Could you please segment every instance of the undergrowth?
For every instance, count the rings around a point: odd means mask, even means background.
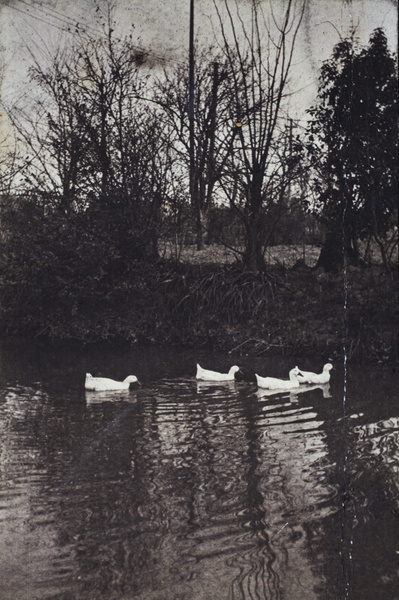
[[[232,352],[263,354],[277,347],[278,351],[321,355],[328,359],[345,355],[350,360],[381,361],[397,361],[398,320],[397,303],[397,273],[386,274],[380,269],[351,269],[345,282],[341,274],[330,274],[307,268],[296,270],[277,267],[262,275],[245,273],[236,265],[192,265],[163,260],[155,264],[132,264],[126,272],[96,280],[93,276],[90,287],[69,286],[70,293],[60,293],[60,289],[20,291],[21,297],[13,301],[3,293],[1,313],[1,328],[3,333],[45,337],[56,339],[72,338],[87,342],[114,340],[168,346],[207,347]],[[346,304],[344,300],[345,285],[347,289]]]

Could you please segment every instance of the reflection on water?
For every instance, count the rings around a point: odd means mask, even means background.
[[[374,471],[389,472],[390,476],[385,483],[387,487],[391,487],[390,494],[390,501],[393,500],[393,511],[396,507],[396,514],[399,515],[399,417],[398,416],[376,422],[368,423],[354,427],[353,433],[357,438],[355,447],[361,455],[360,459],[361,463],[368,462],[368,470],[371,466]],[[355,479],[357,480],[364,475],[364,464],[362,464],[363,470],[353,474]],[[363,503],[368,505],[368,510],[372,507],[365,501],[368,499],[363,498]],[[374,491],[374,493],[381,493],[381,489]],[[397,552],[399,555],[399,537]]]
[[[365,379],[364,371],[349,370],[347,405],[342,404],[343,377],[338,365],[330,385],[305,387],[280,393],[257,390],[253,381],[220,383],[196,382],[194,368],[199,356],[194,352],[164,352],[160,350],[38,349],[3,345],[1,352],[0,390],[1,484],[0,496],[1,598],[21,600],[119,599],[150,600],[273,600],[394,598],[398,575],[399,411],[393,396],[395,376],[387,371]],[[126,392],[90,393],[82,389],[86,370],[117,377],[132,365],[144,386]],[[243,359],[243,368],[248,375],[263,363]],[[212,356],[212,363],[225,369],[224,357]]]
[[[94,404],[100,404],[104,402],[110,402],[114,403],[120,401],[124,401],[131,402],[136,399],[136,396],[133,396],[131,390],[127,389],[128,390],[108,391],[102,391],[98,392],[90,391],[85,390],[85,398],[87,406]]]
[[[322,390],[323,398],[331,398],[330,388],[330,384],[329,383],[325,384],[301,385],[300,387],[289,390],[284,390],[279,393],[275,390],[269,389],[265,389],[257,388],[256,393],[257,397],[261,399],[268,397],[277,396],[281,398],[288,398],[291,403],[297,402],[299,394],[307,393],[314,390],[318,389]]]

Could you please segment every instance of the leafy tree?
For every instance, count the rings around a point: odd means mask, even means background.
[[[140,276],[147,266],[141,267],[139,261],[128,260],[130,248],[125,246],[120,235],[121,208],[72,212],[66,213],[61,204],[54,202],[53,196],[43,193],[25,193],[2,198],[1,213],[0,262],[0,323],[4,331],[58,337],[67,335],[82,339],[88,339],[107,334],[107,330],[117,333],[120,314],[129,311],[133,296],[140,300],[140,293],[134,294],[134,285],[140,290]],[[134,333],[134,323],[130,328]]]
[[[376,29],[371,36],[367,47],[358,50],[354,34],[336,45],[331,58],[322,65],[318,94],[320,103],[309,110],[312,120],[309,128],[308,147],[316,170],[313,183],[318,199],[317,209],[321,210],[327,229],[326,241],[320,255],[319,264],[328,270],[336,270],[342,266],[342,249],[347,261],[358,264],[360,259],[358,240],[373,238],[379,245],[385,266],[389,267],[383,239],[392,226],[397,198],[397,77],[395,60],[389,51],[386,37],[382,29]]]

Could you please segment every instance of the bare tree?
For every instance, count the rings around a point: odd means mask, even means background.
[[[196,227],[197,248],[202,250],[204,243],[204,231],[206,230],[208,213],[213,204],[215,186],[220,178],[230,150],[231,128],[228,117],[229,91],[227,85],[227,64],[224,57],[216,55],[212,48],[197,54],[194,84],[195,89],[194,104],[194,155],[192,211]],[[180,64],[172,71],[164,70],[162,78],[158,78],[154,99],[164,110],[164,121],[168,123],[174,134],[176,155],[188,176],[190,164],[190,124],[188,118],[188,102],[189,76],[186,66]]]
[[[263,3],[254,0],[250,2],[251,18],[245,22],[241,14],[241,6],[236,2],[234,14],[231,1],[224,0],[224,16],[219,5],[213,2],[218,13],[222,42],[221,46],[228,68],[228,81],[230,85],[230,116],[233,129],[231,136],[233,142],[228,167],[224,172],[223,184],[231,205],[239,214],[245,230],[244,262],[247,269],[256,272],[265,270],[264,251],[268,235],[265,229],[265,216],[271,204],[280,203],[286,198],[290,187],[299,175],[298,161],[299,143],[294,146],[284,107],[284,100],[288,93],[288,78],[292,64],[294,49],[304,10],[304,3],[295,10],[295,0],[278,3],[278,16],[270,3],[270,12],[266,14]]]
[[[36,59],[31,71],[31,79],[39,87],[34,110],[20,102],[9,111],[18,136],[28,158],[28,164],[25,169],[26,187],[46,193],[49,202],[66,213],[81,210],[103,210],[104,218],[107,213],[120,214],[120,225],[138,252],[144,246],[151,255],[156,252],[163,207],[170,194],[171,180],[170,173],[175,160],[171,153],[170,130],[161,117],[159,106],[140,100],[150,72],[145,65],[145,56],[133,45],[131,37],[115,38],[110,15],[103,36],[92,38],[79,35],[72,46],[62,48],[45,62],[42,57]],[[137,238],[149,240],[143,245],[133,243],[134,231]]]

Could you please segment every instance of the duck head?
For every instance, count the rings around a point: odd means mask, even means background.
[[[239,367],[235,365],[233,366],[229,369],[229,375],[233,375],[233,376],[238,372],[240,372],[240,367]]]
[[[295,366],[294,368],[289,371],[289,378],[291,379],[295,379],[299,376],[303,376],[298,366]]]
[[[124,383],[139,383],[137,384],[141,385],[137,377],[132,375],[129,375],[124,381]]]

